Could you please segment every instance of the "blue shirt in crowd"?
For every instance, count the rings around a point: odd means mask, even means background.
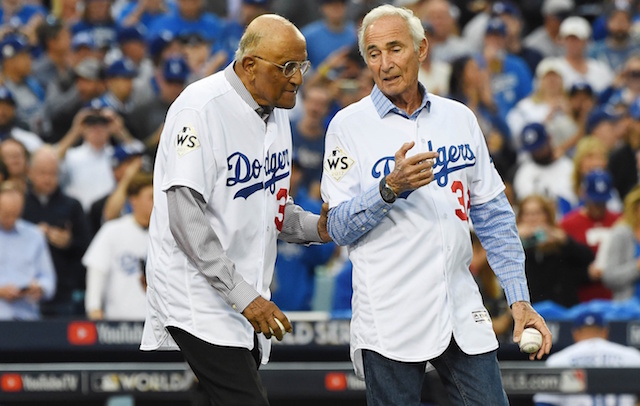
[[[354,23],[350,22],[346,22],[344,28],[341,32],[334,32],[329,29],[324,21],[317,21],[308,25],[301,30],[307,42],[308,59],[314,69],[317,69],[324,60],[332,53],[342,48],[353,46],[357,41],[356,29]]]

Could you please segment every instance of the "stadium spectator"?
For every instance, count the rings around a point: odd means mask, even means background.
[[[590,48],[588,52],[589,57],[605,63],[615,72],[621,71],[625,63],[629,57],[640,52],[640,44],[638,44],[637,39],[631,37],[631,26],[632,12],[630,4],[623,2],[613,2],[608,11],[606,23],[606,38],[595,42]]]
[[[302,32],[306,39],[307,45],[308,58],[312,67],[318,67],[335,51],[345,48],[349,48],[355,44],[357,40],[355,24],[347,19],[347,12],[346,0],[320,0],[323,18],[308,25],[302,28]]]
[[[452,5],[446,0],[429,0],[424,7],[424,18],[433,28],[432,35],[429,36],[429,46],[432,60],[437,60],[451,63],[455,59],[464,55],[472,54],[473,50],[465,41],[456,34],[457,30],[456,21],[452,14]]]
[[[552,147],[556,151],[567,143],[579,129],[569,114],[569,99],[565,92],[559,67],[557,61],[548,59],[539,64],[536,70],[536,86],[533,93],[519,102],[508,114],[506,119],[514,139],[514,144],[519,148],[522,144],[520,137],[525,126],[530,123],[542,123],[548,130]],[[565,152],[561,150],[557,155],[561,155]]]
[[[176,7],[175,2],[163,0],[140,0],[128,2],[121,10],[117,19],[117,23],[122,27],[126,27],[140,25],[144,26],[148,30],[155,22],[157,20],[163,17],[169,12],[175,12]]]
[[[38,2],[33,2],[25,0],[3,0],[0,9],[0,38],[5,36],[8,33],[20,33],[26,36],[31,44],[35,45],[37,41],[35,33],[38,25],[47,14],[47,10]]]
[[[613,189],[610,175],[601,169],[604,162],[598,155],[604,153],[604,149],[596,139],[585,139],[579,144],[575,159],[577,169],[591,166],[591,170],[581,175],[582,171],[574,171],[574,177],[581,176],[579,189],[579,194],[581,201],[581,205],[565,215],[560,224],[564,231],[579,243],[588,245],[596,256],[600,244],[610,236],[611,228],[621,215],[618,211],[612,211],[606,207],[612,199]],[[604,286],[600,280],[603,272],[602,264],[595,262],[589,266],[589,272],[592,282],[581,287],[579,291],[579,302],[585,302],[596,298],[611,299],[611,291]],[[598,166],[588,164],[592,162]]]
[[[131,60],[136,68],[137,74],[133,82],[133,104],[139,104],[148,101],[154,97],[152,88],[149,86],[149,82],[152,78],[154,74],[154,65],[150,58],[147,57],[147,44],[145,38],[146,30],[142,25],[119,28],[117,34],[117,41],[119,45],[122,57]]]
[[[445,96],[449,93],[449,83],[451,75],[451,67],[450,63],[432,59],[430,52],[421,64],[418,75],[418,79],[430,93]],[[423,23],[423,26],[428,39],[432,34],[432,27],[427,23]]]
[[[570,89],[573,84],[584,82],[588,83],[597,94],[603,92],[613,83],[614,73],[608,65],[600,61],[593,59],[587,57],[586,47],[591,36],[591,28],[587,20],[581,17],[573,16],[565,19],[560,26],[559,35],[561,39],[564,50],[564,56],[558,58],[565,88]]]
[[[0,142],[6,139],[12,138],[21,142],[28,151],[32,152],[41,146],[43,143],[42,139],[37,135],[18,126],[17,125],[15,111],[16,111],[15,100],[10,90],[3,86],[0,86]]]
[[[85,269],[80,261],[90,241],[89,227],[85,215],[79,202],[63,193],[59,187],[59,163],[56,150],[49,146],[43,146],[32,155],[28,174],[30,183],[27,191],[22,218],[39,226],[47,241],[57,276],[56,294],[51,300],[41,304],[41,311],[44,316],[80,316],[84,314],[83,298],[85,286]]]
[[[0,185],[0,320],[35,320],[41,317],[39,306],[40,301],[50,299],[55,293],[56,276],[52,260],[44,237],[38,227],[20,218],[24,204],[24,195],[22,190],[10,181],[6,181]]]
[[[164,60],[170,57],[184,54],[183,53],[182,46],[179,42],[178,38],[170,30],[162,30],[148,38],[147,43],[150,58],[156,68],[160,66]]]
[[[624,66],[619,73],[613,85],[602,94],[600,98],[602,102],[615,107],[622,105],[629,108],[632,104],[640,99],[640,55],[632,55],[625,61]]]
[[[247,25],[255,18],[260,15],[270,12],[271,4],[272,0],[242,0],[241,4],[239,21],[232,19],[227,22],[222,31],[219,44],[214,44],[214,49],[216,49],[222,59],[221,66],[227,66],[234,58],[235,52],[238,47],[239,41]]]
[[[608,164],[608,168],[613,178],[614,185],[618,193],[623,199],[626,195],[638,182],[638,173],[640,169],[638,154],[640,150],[640,98],[629,107],[629,114],[631,121],[625,134],[620,144],[611,152]]]
[[[517,214],[518,231],[526,254],[525,268],[531,296],[531,302],[535,303],[550,300],[568,308],[579,303],[578,294],[579,287],[589,282],[588,267],[594,259],[594,255],[588,247],[575,241],[556,225],[555,218],[555,206],[552,202],[540,195],[532,194],[522,199],[518,205]]]
[[[8,138],[1,142],[0,143],[0,158],[6,166],[9,175],[8,180],[12,181],[13,185],[23,191],[26,191],[28,163],[29,159],[29,153],[24,144],[18,140],[13,138]]]
[[[48,90],[49,84],[54,82],[58,84],[62,89],[66,90],[73,82],[73,73],[70,56],[71,52],[71,35],[67,26],[53,15],[48,15],[37,28],[38,45],[45,51],[33,64],[33,75],[38,81],[43,89]]]
[[[327,89],[321,86],[306,86],[303,91],[303,114],[299,119],[291,120],[293,150],[293,154],[296,158],[301,172],[301,186],[308,190],[311,183],[320,181],[322,172],[324,152],[324,137],[326,130],[329,108],[331,99]]]
[[[176,37],[182,35],[196,33],[203,37],[208,43],[212,44],[216,42],[220,37],[224,22],[220,18],[204,9],[204,0],[177,0],[177,9],[160,18],[156,19],[149,28],[149,37],[152,38],[164,30],[168,30]]]
[[[475,114],[485,137],[490,154],[494,161],[496,168],[502,176],[507,176],[516,161],[516,152],[513,147],[511,139],[511,134],[506,123],[499,114],[493,98],[490,83],[486,69],[480,69],[476,60],[469,56],[463,56],[453,61],[449,87],[451,93],[449,97],[467,105]]]
[[[45,91],[32,74],[32,57],[30,51],[30,46],[26,38],[20,35],[11,34],[0,41],[0,64],[2,69],[0,76],[3,83],[13,94],[16,104],[16,116],[20,123],[24,123],[32,132],[39,133],[42,129],[43,111],[45,96]]]
[[[105,223],[93,240],[83,258],[83,263],[87,269],[87,287],[85,301],[87,316],[94,320],[144,320],[146,313],[145,287],[141,282],[147,250],[148,229],[153,202],[152,174],[138,173],[127,187],[127,197],[132,208],[132,213]]]
[[[494,99],[500,115],[504,119],[512,108],[522,99],[528,96],[532,89],[532,77],[528,67],[524,61],[518,57],[508,54],[506,50],[506,25],[500,18],[492,18],[488,23],[484,39],[484,45],[481,52],[476,56],[480,66],[487,69]]]
[[[596,107],[588,116],[586,124],[586,134],[598,139],[603,143],[609,152],[619,147],[622,143],[628,121],[623,119],[623,115],[619,113],[611,106],[604,106]]]
[[[88,58],[95,58],[102,61],[104,54],[99,50],[95,40],[91,32],[81,32],[76,34],[72,35],[71,42],[71,55],[70,57],[72,66],[76,67],[79,63]]]
[[[56,143],[60,141],[67,132],[71,129],[74,117],[84,107],[88,105],[91,101],[104,93],[106,89],[104,79],[102,66],[99,60],[92,57],[84,60],[74,67],[74,82],[66,91],[61,88],[49,86],[44,111],[45,117],[45,121],[49,123],[50,133],[46,134],[45,140],[50,143]]]
[[[222,67],[222,55],[211,56],[211,42],[197,32],[182,34],[178,38],[181,47],[181,51],[191,72],[188,79],[189,83],[193,82],[210,75]]]
[[[616,368],[640,368],[640,350],[609,341],[609,331],[608,326],[601,312],[586,309],[578,313],[573,320],[572,334],[574,343],[552,355],[547,359],[545,365],[551,368],[611,368],[613,374]],[[533,399],[535,406],[599,405],[635,406],[638,402],[635,394],[561,394],[537,393]]]
[[[548,134],[544,126],[539,123],[531,123],[524,127],[521,137],[523,150],[529,153],[531,159],[525,159],[518,167],[515,172],[513,185],[516,198],[521,200],[532,194],[539,194],[551,200],[555,207],[560,198],[575,205],[575,197],[571,190],[571,174],[573,170],[573,163],[570,158],[563,156],[555,157],[553,151]]]
[[[596,99],[593,90],[589,84],[585,82],[580,82],[572,85],[568,92],[569,109],[568,113],[576,125],[577,129],[573,136],[565,144],[558,146],[558,153],[572,154],[576,144],[587,134],[586,130],[588,117],[596,104]]]
[[[154,154],[159,138],[159,134],[169,107],[185,87],[191,71],[183,57],[172,57],[167,59],[163,62],[161,74],[157,74],[153,80],[153,87],[156,92],[153,98],[147,102],[139,105],[132,111],[130,115],[133,119],[127,123],[133,137],[145,143],[147,149],[151,151],[151,155],[156,155]],[[145,117],[144,120],[136,119],[140,117]]]
[[[116,145],[114,149],[112,160],[113,173],[116,185],[113,191],[92,204],[88,214],[91,232],[94,236],[105,222],[118,218],[131,212],[131,207],[127,201],[127,190],[131,182],[140,171],[143,165],[142,148],[137,148],[134,146],[128,146]]]
[[[604,283],[613,293],[613,299],[619,301],[635,297],[640,299],[640,256],[637,248],[640,243],[637,236],[640,232],[640,186],[635,186],[627,195],[624,200],[624,209],[622,218],[612,229],[608,238],[599,246],[597,263],[602,266],[602,279]]]
[[[90,34],[95,42],[96,47],[102,49],[107,49],[116,43],[117,26],[111,14],[111,0],[84,0],[84,6],[81,20],[75,23],[70,27],[73,35],[84,32]]]
[[[122,116],[127,117],[134,107],[134,92],[133,81],[138,75],[138,70],[133,61],[127,58],[122,58],[114,61],[105,68],[105,77],[106,91],[99,99],[102,105],[110,108]]]
[[[573,0],[544,0],[542,5],[543,25],[534,29],[523,41],[524,45],[541,53],[543,57],[557,57],[563,55],[563,48],[559,41],[559,32],[560,26],[565,17],[574,11],[575,4]]]

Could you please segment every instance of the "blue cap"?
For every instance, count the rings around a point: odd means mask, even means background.
[[[611,175],[606,171],[597,169],[590,172],[582,178],[582,186],[586,200],[596,203],[606,203],[612,196],[613,185]]]
[[[122,145],[120,144],[115,146],[113,150],[113,154],[111,160],[112,167],[115,168],[132,158],[143,155],[143,148],[136,145]]]
[[[586,130],[587,134],[591,134],[596,127],[601,123],[605,121],[617,121],[620,117],[612,108],[608,107],[600,107],[593,110],[590,114],[587,120],[586,126]]]
[[[518,7],[513,3],[509,1],[499,1],[494,3],[491,9],[492,14],[495,15],[507,14],[521,19],[521,13]]]
[[[121,44],[132,41],[139,41],[144,42],[146,33],[144,26],[138,25],[133,26],[123,27],[118,30],[116,37],[117,42]]]
[[[602,313],[591,309],[585,309],[584,311],[580,312],[574,317],[573,322],[573,327],[576,328],[591,326],[605,327],[606,325],[604,318]]]
[[[5,86],[0,86],[0,102],[6,102],[11,104],[15,106],[15,100],[11,91]]]
[[[117,77],[133,78],[137,76],[138,72],[134,62],[127,58],[121,58],[123,59],[118,59],[113,62],[106,68],[105,72],[105,76],[110,78]]]
[[[574,95],[575,93],[582,92],[588,93],[589,95],[593,95],[593,89],[588,82],[575,82],[570,88],[569,93],[570,95]]]
[[[24,36],[20,35],[7,35],[0,43],[0,57],[2,60],[13,57],[22,52],[30,52],[30,46],[27,40]]]
[[[150,38],[148,42],[148,47],[149,53],[153,59],[160,55],[165,48],[175,39],[175,35],[171,31],[167,30],[162,30],[157,34]]]
[[[490,34],[494,34],[502,36],[506,36],[506,25],[502,19],[498,17],[492,17],[487,23],[486,32],[485,30],[485,35]]]
[[[185,82],[190,74],[190,69],[183,57],[171,57],[166,60],[163,65],[163,76],[166,81],[179,82]]]
[[[98,97],[91,100],[87,103],[84,106],[94,110],[101,110],[101,109],[109,107],[109,106],[103,98],[99,97]]]
[[[92,50],[96,48],[96,43],[94,37],[91,32],[87,31],[83,31],[76,34],[72,37],[71,44],[72,50],[76,50],[81,47],[86,47],[92,49]]]
[[[539,123],[530,123],[523,128],[521,135],[523,149],[529,152],[533,152],[539,149],[547,144],[549,139],[547,132],[543,125]]]

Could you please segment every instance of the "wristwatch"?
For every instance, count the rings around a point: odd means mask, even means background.
[[[387,203],[394,203],[397,197],[397,194],[387,185],[386,180],[386,176],[381,179],[379,186],[380,193],[383,200]]]

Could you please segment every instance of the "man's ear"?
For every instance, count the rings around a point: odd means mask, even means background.
[[[252,80],[255,76],[255,70],[257,66],[256,62],[254,57],[249,56],[245,56],[242,58],[241,65],[242,69]]]

